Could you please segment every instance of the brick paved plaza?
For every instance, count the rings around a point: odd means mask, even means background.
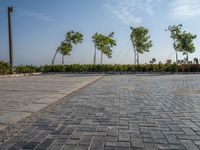
[[[16,135],[6,142],[2,142],[0,149],[50,149],[55,150],[59,149],[70,150],[95,149],[93,150],[110,149],[131,149],[140,150],[144,149],[149,150],[159,149],[164,150],[184,149],[193,150],[200,149],[200,75],[107,75],[94,83],[81,90],[73,96],[69,98],[66,97],[62,104],[57,105],[53,112],[45,113]],[[59,88],[58,84],[54,90]],[[25,78],[19,78],[20,81]],[[33,83],[37,82],[36,78]],[[1,95],[4,94],[1,90]],[[20,94],[26,94],[23,92]],[[31,93],[35,95],[36,93]]]

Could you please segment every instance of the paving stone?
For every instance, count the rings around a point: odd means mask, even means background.
[[[40,142],[48,136],[48,132],[46,131],[41,131],[34,137],[36,138],[34,138],[30,141],[35,143],[36,142]]]
[[[144,148],[144,144],[143,143],[142,138],[131,138],[131,147],[136,148]]]
[[[177,144],[157,144],[158,149],[161,150],[186,150],[186,147],[180,144],[179,145]]]
[[[196,133],[190,128],[182,128],[182,129],[186,134],[187,135],[196,135]]]
[[[174,144],[180,144],[180,139],[179,141],[175,135],[165,135],[165,137],[166,137],[168,142]]]
[[[70,139],[68,140],[66,140],[65,145],[78,145],[79,144],[79,140],[75,140],[74,138],[74,140]]]
[[[103,150],[104,148],[104,146],[105,142],[103,141],[98,141],[94,140],[91,145],[90,148],[92,150]]]
[[[72,137],[71,135],[70,139],[80,139],[82,136],[84,132],[76,131],[74,133],[73,131]]]
[[[87,75],[81,74],[83,75],[67,74],[41,74],[36,76],[27,76],[11,78],[0,78],[0,96],[1,94],[0,103],[1,103],[0,110],[0,131],[6,127],[2,125],[9,125],[17,122],[25,118],[51,104],[57,101],[66,95],[71,93],[76,90],[92,82],[101,77],[101,75]]]
[[[164,139],[165,138],[161,131],[152,131],[151,133],[154,139]]]
[[[200,75],[131,75],[125,74],[123,75],[108,75],[98,81],[83,89],[72,97],[64,99],[63,103],[57,105],[54,109],[43,116],[39,116],[33,123],[29,124],[26,128],[6,142],[0,142],[0,149],[21,149],[25,148],[36,149],[80,149],[112,149],[116,150],[121,149],[132,149],[139,150],[143,149],[152,150],[156,149],[171,150],[178,149],[182,150],[191,149],[200,149],[200,102],[199,104],[200,95],[198,92],[200,88]],[[71,88],[76,88],[81,85],[84,77],[80,75],[73,77],[72,82],[66,79],[66,75],[59,75],[54,81],[51,76],[44,81],[49,86],[42,85],[39,88],[40,92],[36,91],[33,86],[32,94],[27,94],[25,89],[19,89],[16,93],[12,95],[15,89],[10,87],[11,95],[7,95],[2,92],[0,87],[1,100],[0,112],[0,119],[5,114],[1,112],[6,106],[5,99],[12,99],[18,93],[19,95],[23,94],[23,99],[20,99],[18,105],[23,101],[25,103],[27,98],[32,97],[32,102],[35,106],[42,104],[46,105],[54,101],[54,97],[61,97],[65,91],[66,87]],[[14,108],[14,104],[10,100],[9,108]],[[40,82],[40,80],[31,79],[32,82]],[[6,87],[6,83],[0,79],[0,84],[3,83]],[[60,85],[55,84],[57,79]],[[66,82],[69,82],[69,85],[65,86]],[[28,100],[26,107],[30,104]],[[90,80],[87,76],[85,80]],[[46,99],[46,104],[42,97]],[[42,76],[41,80],[45,80]],[[1,89],[5,91],[9,89]],[[26,78],[27,81],[31,80]],[[68,89],[68,92],[72,91]],[[38,97],[34,95],[38,94]]]
[[[50,150],[62,150],[64,147],[64,145],[60,144],[56,145],[58,144],[53,144],[47,149]],[[66,148],[65,147],[65,149],[66,149]]]
[[[119,132],[118,139],[120,141],[129,141],[130,140],[129,137],[129,133],[123,132]]]
[[[199,150],[199,148],[190,140],[181,140],[182,144],[189,150]]]
[[[154,143],[155,142],[153,138],[149,137],[151,138],[146,137],[148,138],[142,138],[144,143]]]
[[[143,144],[145,145],[145,149],[148,150],[158,150],[157,146],[155,145],[157,144],[148,143]]]
[[[49,105],[45,104],[30,104],[28,105],[23,107],[17,110],[20,112],[20,111],[25,112],[36,112]]]
[[[63,149],[64,150],[88,150],[88,146],[84,146],[80,145],[82,146],[78,145],[65,145]]]
[[[90,145],[93,139],[93,136],[83,136],[80,141],[80,145]]]
[[[111,128],[108,128],[107,136],[118,136],[118,129],[116,128],[109,127]]]
[[[38,144],[39,146],[39,142],[31,142],[27,144],[22,147],[24,149],[33,149],[37,147]]]
[[[4,114],[6,115],[0,116],[0,122],[1,124],[10,125],[27,117],[28,116],[29,116],[33,113],[27,112],[7,112],[9,113]]]
[[[196,141],[193,141],[196,145],[200,146],[200,140]]]
[[[49,139],[48,138],[44,139],[39,145],[36,146],[38,147],[34,148],[38,150],[43,149],[48,149],[48,147],[52,144],[55,139]]]

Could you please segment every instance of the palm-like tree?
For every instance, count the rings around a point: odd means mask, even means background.
[[[71,55],[71,52],[73,48],[73,45],[75,45],[79,43],[82,43],[83,39],[83,35],[79,32],[74,32],[73,30],[68,32],[67,33],[65,39],[60,45],[57,49],[52,61],[52,65],[54,65],[54,63],[56,56],[58,52],[61,54],[62,54],[62,65],[64,65],[64,56],[69,55],[67,56]]]

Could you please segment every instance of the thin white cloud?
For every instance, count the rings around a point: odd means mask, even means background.
[[[120,20],[126,24],[130,25],[137,24],[141,24],[142,20],[143,20],[142,17],[144,15],[153,15],[155,7],[159,6],[162,2],[164,0],[104,0],[104,7],[109,14],[120,19]]]
[[[22,16],[29,17],[39,20],[48,22],[53,21],[53,19],[46,15],[47,14],[35,12],[24,10],[22,10],[21,13]]]
[[[200,0],[175,0],[171,3],[170,7],[171,6],[170,16],[175,19],[182,20],[187,20],[200,16]]]

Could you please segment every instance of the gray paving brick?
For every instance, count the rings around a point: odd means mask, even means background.
[[[134,149],[139,150],[144,149],[149,150],[160,149],[158,150],[191,149],[200,149],[200,112],[199,114],[200,105],[199,101],[200,97],[199,93],[197,89],[200,89],[200,75],[141,75],[108,75],[84,89],[75,95],[65,99],[63,103],[56,106],[55,109],[43,116],[39,116],[35,121],[7,142],[0,142],[0,148],[11,149],[29,148],[52,149],[122,149]],[[54,90],[61,87],[56,86]],[[1,105],[0,110],[1,113]]]
[[[199,148],[190,140],[181,140],[182,144],[189,150],[199,150]]]
[[[110,127],[112,128],[108,128],[108,130],[107,135],[110,136],[118,136],[118,129],[114,128]]]
[[[98,141],[94,140],[91,145],[90,148],[92,150],[103,150],[104,148],[104,146],[105,142],[103,141]]]
[[[184,146],[180,144],[179,145],[177,144],[157,144],[158,149],[161,150],[186,150],[185,146]]]
[[[80,141],[80,145],[90,145],[94,137],[92,136],[83,136]]]
[[[120,141],[129,141],[130,140],[129,137],[129,133],[123,132],[119,132],[118,139]]]
[[[180,144],[180,139],[179,141],[175,135],[165,135],[165,137],[166,137],[168,142],[174,144]]]
[[[142,138],[131,138],[131,147],[136,148],[144,148],[144,144],[143,143]]]
[[[158,150],[157,146],[155,145],[157,144],[148,143],[143,144],[145,145],[145,149],[148,150]]]
[[[55,139],[49,139],[48,138],[44,139],[39,145],[36,146],[38,147],[34,148],[38,150],[43,149],[48,149],[46,148],[50,147],[51,143],[52,144]]]
[[[196,133],[190,128],[182,128],[182,129],[186,134],[187,135],[196,135]]]

